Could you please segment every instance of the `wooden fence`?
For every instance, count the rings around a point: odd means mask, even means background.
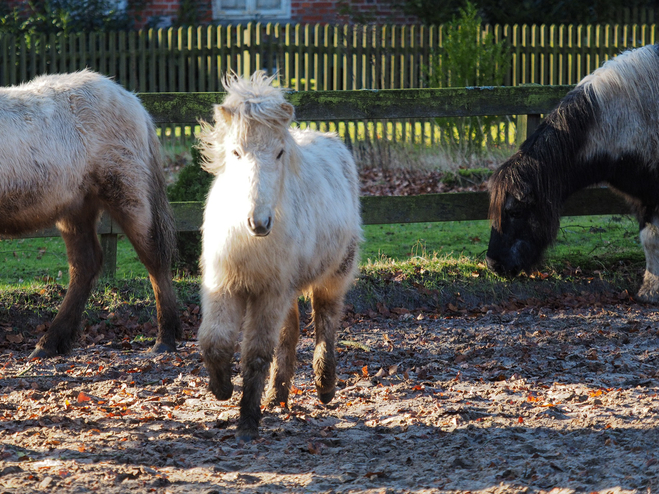
[[[114,77],[127,88],[140,92],[166,92],[217,91],[221,89],[220,78],[229,69],[241,74],[260,69],[279,73],[281,85],[296,90],[334,90],[420,88],[425,87],[426,69],[433,57],[443,58],[444,26],[303,25],[250,23],[238,25],[153,30],[134,32],[84,33],[23,36],[0,35],[0,85],[10,85],[29,80],[38,74],[74,71],[87,67]],[[496,41],[505,40],[510,48],[511,65],[503,85],[535,83],[547,85],[574,84],[607,59],[625,49],[659,42],[656,23],[636,25],[545,25],[483,26],[483,33],[492,33]],[[444,86],[448,85],[449,74],[445,74]]]
[[[249,23],[245,25],[237,25],[124,32],[55,34],[19,37],[0,34],[0,85],[10,85],[29,80],[38,74],[75,71],[87,67],[113,77],[127,88],[140,92],[213,92],[221,89],[220,78],[230,69],[242,75],[260,69],[279,74],[281,85],[298,91],[423,88],[432,62],[443,59],[445,31],[443,26],[306,25]],[[659,42],[656,24],[583,26],[559,25],[483,26],[483,34],[492,33],[496,41],[505,40],[510,48],[510,68],[503,85],[541,84],[545,85],[574,84],[604,61],[625,49]],[[432,120],[391,123],[393,139],[408,142],[419,142],[419,128],[430,136],[429,145],[440,139],[443,131]],[[159,131],[163,144],[189,147],[194,132],[192,127],[173,120],[161,124]],[[514,144],[511,120],[500,120],[482,132],[490,145]],[[361,139],[370,140],[377,133],[372,122],[342,121],[341,126]],[[442,85],[448,87],[450,74],[445,72]],[[302,122],[313,127],[316,122]]]
[[[532,132],[540,120],[540,116],[554,108],[572,86],[524,86],[517,87],[454,88],[405,90],[305,92],[291,92],[288,96],[289,101],[296,106],[296,113],[303,119],[330,121],[350,119],[416,118],[518,114],[528,115],[528,132]],[[362,197],[362,212],[364,224],[372,224],[480,220],[487,218],[488,198],[486,193],[458,193],[395,197]],[[157,123],[174,119],[181,122],[194,122],[199,118],[210,118],[212,104],[221,102],[224,95],[220,93],[168,93],[162,94],[140,94],[142,101]],[[574,195],[565,206],[564,215],[624,214],[629,211],[622,200],[604,188],[594,188]],[[98,227],[104,253],[104,276],[113,277],[116,269],[116,256],[117,238],[122,230],[105,214]],[[172,203],[178,231],[198,231],[202,221],[203,204],[198,202]],[[32,236],[55,236],[59,233],[54,229],[36,233]]]

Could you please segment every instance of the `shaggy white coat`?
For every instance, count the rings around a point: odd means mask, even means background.
[[[286,401],[292,371],[290,349],[281,349],[297,342],[297,297],[304,292],[311,293],[317,334],[317,343],[314,361],[319,393],[333,393],[334,368],[327,370],[325,361],[334,362],[334,330],[340,316],[344,295],[353,281],[357,267],[357,250],[361,235],[358,174],[351,154],[336,135],[289,129],[294,109],[286,102],[280,89],[271,87],[271,79],[257,72],[250,80],[235,78],[227,82],[228,95],[223,105],[216,107],[214,128],[207,126],[199,136],[207,161],[206,168],[217,175],[209,192],[204,215],[201,266],[203,275],[201,294],[203,319],[198,335],[207,365],[219,359],[226,368],[227,355],[231,356],[239,331],[243,329],[242,364],[244,381],[253,379],[244,375],[251,362],[270,362],[288,313],[293,327],[288,329],[293,343],[281,343],[277,353],[288,353],[287,360],[281,357],[280,367],[286,367],[282,383],[272,376],[271,386],[279,387],[279,399]],[[255,436],[254,425],[243,420],[246,414],[255,413],[254,404],[242,406],[239,429],[249,437]],[[268,236],[256,236],[250,225],[267,225],[269,220],[272,228]],[[256,373],[254,389],[243,391],[259,395],[263,391],[261,369]],[[216,392],[216,396],[226,399],[226,394]]]

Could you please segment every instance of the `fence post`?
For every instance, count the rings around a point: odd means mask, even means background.
[[[541,114],[527,114],[526,136],[527,138],[536,130],[539,125],[541,121]]]
[[[104,211],[99,226],[104,228],[101,230],[106,233],[100,233],[100,240],[103,258],[102,273],[103,278],[110,280],[114,279],[116,274],[117,256],[117,245],[119,228],[115,226],[114,222],[108,214]]]
[[[101,234],[100,239],[103,256],[102,277],[109,280],[114,279],[116,274],[117,254],[117,245],[118,235],[115,233],[110,233],[106,234]]]

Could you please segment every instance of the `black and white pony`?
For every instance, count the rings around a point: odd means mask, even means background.
[[[622,194],[634,209],[640,225],[640,236],[648,266],[637,298],[647,301],[659,301],[659,45],[650,45],[626,52],[608,61],[581,81],[546,118],[515,154],[496,171],[489,182],[492,228],[487,257],[488,266],[498,274],[515,276],[522,270],[529,271],[539,261],[544,250],[556,237],[559,225],[561,207],[571,194],[590,185],[605,182]]]

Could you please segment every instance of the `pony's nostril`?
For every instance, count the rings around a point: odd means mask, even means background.
[[[268,217],[267,222],[266,220],[265,228],[268,230],[270,230],[272,225],[272,217]]]

